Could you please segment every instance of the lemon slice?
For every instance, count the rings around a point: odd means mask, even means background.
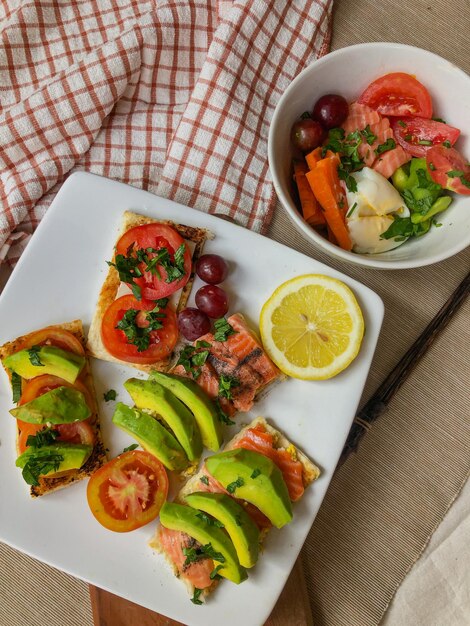
[[[346,368],[358,354],[364,333],[364,323],[361,310],[353,293],[345,284],[338,280],[324,275],[310,274],[292,279],[280,285],[264,305],[260,315],[260,331],[264,347],[266,351],[282,372],[292,377],[308,380],[317,380],[331,378]]]

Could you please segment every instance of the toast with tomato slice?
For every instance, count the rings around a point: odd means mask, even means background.
[[[77,430],[76,425],[72,424],[66,426],[74,426],[77,432],[74,436],[78,438],[83,436],[79,433],[86,433],[87,441],[93,445],[92,452],[83,465],[78,469],[73,469],[47,476],[39,476],[37,485],[32,485],[30,491],[32,497],[39,497],[68,486],[90,476],[107,461],[106,454],[102,439],[100,427],[96,396],[90,365],[85,353],[85,338],[81,320],[75,320],[70,322],[47,327],[43,329],[26,334],[0,347],[0,358],[11,385],[12,383],[12,372],[5,366],[4,359],[24,349],[31,347],[31,339],[38,340],[38,333],[54,334],[60,339],[60,334],[64,331],[82,346],[85,357],[85,363],[78,379],[80,389],[85,393],[91,414],[86,421],[86,427]],[[23,450],[27,436],[27,432],[22,434],[21,429],[16,419],[17,426],[16,441],[17,453],[21,454]],[[27,386],[33,379],[25,380],[21,379],[21,393],[24,394]],[[48,346],[51,342],[46,339],[43,344]],[[37,378],[41,377],[39,366],[38,369],[40,374]],[[12,416],[6,418],[13,420]]]
[[[120,274],[116,267],[117,245],[130,230],[136,227],[148,225],[161,225],[165,227],[171,227],[187,245],[190,252],[187,263],[190,267],[188,280],[179,291],[179,296],[175,307],[177,313],[185,307],[191,291],[195,273],[195,265],[201,254],[206,240],[213,238],[213,234],[205,229],[175,223],[168,220],[158,220],[131,212],[127,210],[123,215],[115,246],[115,251],[104,282],[101,288],[88,336],[87,346],[91,355],[100,359],[132,366],[143,371],[166,370],[170,364],[173,348],[169,349],[167,354],[158,355],[158,359],[151,363],[142,363],[139,354],[133,363],[131,356],[125,359],[117,358],[106,348],[103,338],[103,328],[106,326],[108,337],[110,332],[106,325],[106,315],[110,318],[113,303],[123,294],[127,294],[130,299],[131,291],[129,285],[121,281]],[[156,291],[153,298],[151,289],[142,290],[138,287],[140,299],[157,304],[159,296]],[[170,305],[170,311],[166,310],[167,314],[172,316],[176,329],[176,319]],[[164,305],[160,310],[157,305],[155,314],[157,318],[165,309]],[[136,251],[132,243],[126,252],[131,255]],[[159,265],[152,267],[154,275],[159,275]],[[147,255],[147,261],[151,260],[153,255]],[[151,312],[149,307],[144,307],[144,311]],[[133,288],[132,292],[135,297],[135,292]],[[146,297],[142,298],[142,292]]]
[[[258,417],[245,427],[226,444],[224,451],[242,448],[255,451],[270,457],[281,470],[292,502],[298,501],[303,495],[305,489],[320,476],[320,469],[279,431],[271,425],[262,417]],[[162,553],[173,570],[174,574],[186,584],[189,593],[193,595],[196,589],[201,589],[200,585],[213,569],[213,562],[209,559],[202,559],[186,568],[180,564],[184,560],[180,555],[184,548],[197,548],[197,543],[186,534],[168,530],[159,525],[149,545],[158,552]],[[194,475],[183,485],[175,499],[175,503],[186,504],[186,497],[196,492],[228,493],[218,481],[214,479],[203,465],[199,472]],[[271,526],[270,522],[254,505],[244,502],[244,508],[260,530],[260,542],[264,540]],[[214,590],[219,582],[216,577],[198,595],[198,599],[204,599]]]

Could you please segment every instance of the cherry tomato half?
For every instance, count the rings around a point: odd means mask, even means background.
[[[406,73],[397,72],[384,75],[371,83],[362,94],[358,100],[359,103],[364,104],[376,110],[383,115],[390,116],[418,116],[424,118],[432,118],[432,101],[428,90],[413,76]]]
[[[455,148],[449,148],[443,145],[439,145],[431,148],[426,154],[426,162],[431,176],[435,182],[447,189],[463,195],[470,195],[470,166]]]
[[[157,516],[167,496],[168,490],[168,478],[164,467],[156,457],[146,451],[134,450],[122,454],[105,464],[94,473],[89,481],[87,489],[87,498],[90,509],[95,518],[107,529],[117,532],[128,532],[138,528],[154,520]]]
[[[83,356],[85,353],[84,348],[80,340],[71,333],[57,327],[50,327],[39,330],[33,333],[26,339],[20,342],[18,346],[18,350],[25,349],[37,345],[53,345],[67,351]]]
[[[166,316],[161,319],[163,328],[149,332],[149,348],[139,351],[138,346],[130,342],[124,331],[117,328],[118,323],[122,320],[127,311],[132,310],[139,312],[135,319],[137,326],[143,329],[149,324],[144,313],[151,311],[155,308],[155,302],[144,300],[138,301],[131,295],[125,295],[114,301],[105,312],[102,322],[101,333],[103,344],[110,354],[121,360],[133,363],[150,364],[167,358],[172,352],[178,337],[177,321],[175,312],[169,305],[160,311]]]
[[[176,251],[183,243],[185,247],[184,258],[184,276],[178,280],[166,282],[168,272],[159,264],[155,273],[145,270],[145,263],[139,264],[139,269],[143,273],[142,277],[134,279],[136,284],[141,287],[141,294],[143,299],[154,300],[165,297],[180,289],[188,282],[191,272],[192,264],[191,253],[184,239],[169,225],[154,223],[135,227],[126,232],[119,240],[116,247],[116,253],[126,256],[132,245],[134,254],[137,250],[150,248],[158,250],[166,247],[173,262]],[[147,252],[149,260],[155,257],[155,253]]]
[[[456,142],[460,134],[460,130],[444,123],[428,119],[416,117],[391,118],[390,123],[396,139],[405,150],[413,156],[422,158],[433,145],[437,145],[447,141],[452,145]]]
[[[66,381],[58,377],[50,375],[44,375],[33,378],[27,381],[23,388],[22,394],[18,404],[22,405],[55,388],[62,386],[73,387],[84,394],[87,405],[94,411],[94,403],[88,389],[81,381],[77,380],[73,385]],[[66,424],[55,425],[54,428],[60,432],[57,441],[93,445],[95,437],[93,429],[89,419],[83,421]],[[17,442],[17,446],[18,454],[22,454],[26,449],[28,436],[34,435],[45,427],[41,424],[33,424],[17,420],[17,423],[19,432]]]

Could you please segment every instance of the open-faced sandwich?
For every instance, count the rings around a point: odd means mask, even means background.
[[[207,230],[154,219],[126,211],[123,216],[112,260],[108,262],[109,270],[101,290],[89,333],[87,346],[92,356],[104,360],[124,363],[145,371],[167,369],[178,338],[176,313],[185,307],[194,277],[193,268],[202,251],[206,239],[212,236]],[[179,292],[179,298],[176,304],[170,303],[170,297]]]
[[[255,565],[258,558],[260,543],[271,526],[281,528],[292,520],[292,503],[300,499],[306,487],[319,477],[319,468],[261,416],[244,428],[227,444],[224,451],[207,458],[201,470],[184,485],[174,502],[164,504],[160,512],[160,524],[151,545],[165,556],[177,577],[184,581],[192,596],[192,601],[198,604],[215,588],[221,578],[226,578],[238,584],[247,578],[247,570]]]
[[[10,411],[17,424],[17,466],[21,468],[24,479],[31,487],[32,497],[44,495],[92,475],[107,460],[101,437],[94,386],[84,347],[85,343],[81,321],[75,321],[45,328],[25,335],[0,347],[0,358],[12,385],[13,401],[17,406]]]

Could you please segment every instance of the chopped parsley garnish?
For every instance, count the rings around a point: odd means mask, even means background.
[[[447,140],[443,142],[442,145],[447,148],[451,148],[451,144],[450,141]]]
[[[240,514],[236,514],[235,519],[236,525],[239,526],[239,527],[243,525],[243,524],[240,518]]]
[[[441,118],[437,117],[432,117],[432,120],[438,122],[445,124],[447,123]]]
[[[28,349],[27,350],[30,362],[33,366],[44,366],[44,365],[41,361],[39,356],[40,346],[35,345]]]
[[[209,481],[207,476],[201,476],[200,478],[200,482],[201,482],[207,486],[208,484],[209,486]]]
[[[116,326],[116,328],[124,332],[128,343],[136,346],[138,352],[142,352],[148,349],[150,345],[150,332],[163,328],[163,320],[167,315],[160,310],[168,305],[168,298],[163,298],[155,301],[155,308],[150,311],[143,311],[131,308],[127,310],[122,318]],[[138,324],[137,319],[140,314],[144,317],[147,323],[145,327]]]
[[[447,176],[451,178],[459,178],[461,183],[468,188],[470,188],[470,180],[467,179],[466,176],[465,172],[461,170],[451,170],[447,172]]]
[[[408,238],[413,236],[418,237],[426,233],[429,229],[430,225],[429,221],[422,222],[414,225],[410,217],[402,218],[394,216],[394,220],[386,231],[380,235],[380,238],[385,239],[393,239],[396,241],[403,241]]]
[[[61,463],[64,459],[63,455],[58,453],[52,452],[45,450],[38,449],[37,452],[30,454],[27,461],[22,470],[22,476],[27,484],[35,486],[39,484],[39,476],[44,475],[48,473],[57,471]]]
[[[357,184],[354,178],[349,174],[361,170],[364,166],[364,162],[359,153],[358,148],[364,141],[373,143],[376,138],[371,131],[368,125],[363,131],[357,130],[346,135],[344,129],[340,128],[334,128],[329,131],[327,142],[322,151],[322,157],[325,159],[328,149],[340,154],[340,164],[338,168],[338,174],[341,180],[345,181],[346,186],[348,190],[353,192],[357,191]]]
[[[429,163],[429,168],[431,171],[435,171],[436,169],[435,165],[433,163]]]
[[[106,402],[116,400],[117,394],[117,392],[113,389],[111,389],[109,390],[103,394],[103,397]]]
[[[433,142],[430,140],[421,139],[416,142],[420,145],[431,146],[433,145]]]
[[[208,544],[194,548],[195,547],[184,547],[182,550],[183,554],[186,558],[183,564],[183,570],[187,567],[192,563],[198,562],[200,560],[208,558],[218,561],[221,563],[225,563],[225,558],[222,553],[215,551],[210,542]]]
[[[383,153],[393,149],[396,147],[396,143],[394,139],[392,138],[388,138],[385,142],[381,144],[375,149],[375,153],[378,155],[383,154]]]
[[[239,331],[234,330],[227,320],[223,317],[218,319],[214,323],[214,330],[215,328],[214,336],[214,340],[220,342],[225,342],[229,336],[237,333]]]
[[[172,259],[171,255],[168,249],[164,247],[157,249],[150,247],[144,249],[140,248],[136,250],[133,243],[126,251],[126,255],[118,254],[115,258],[115,262],[107,262],[109,266],[115,267],[119,274],[120,280],[130,285],[134,296],[137,300],[141,300],[141,288],[135,281],[136,278],[143,278],[145,271],[161,278],[159,267],[163,268],[167,274],[165,282],[170,283],[180,279],[186,274],[184,266],[184,257],[186,249],[186,244],[182,243],[175,252]]]
[[[261,474],[261,470],[259,468],[255,468],[252,473],[251,476],[252,479],[254,479],[260,475]]]
[[[349,218],[353,213],[357,207],[357,202],[354,202],[353,206],[351,207],[346,216],[346,218]]]
[[[242,487],[245,483],[244,484],[244,479],[240,477],[239,476],[236,480],[228,484],[226,488],[229,493],[233,494],[237,488]]]
[[[366,141],[369,145],[371,145],[376,141],[377,137],[377,136],[373,134],[370,128],[370,125],[367,125],[364,129],[360,131],[362,136]]]
[[[347,189],[351,192],[357,192],[357,183],[353,176],[349,173],[347,169],[343,168],[340,164],[338,167],[338,174],[339,178],[345,182]],[[344,200],[342,200],[343,204],[344,206]],[[342,209],[341,205],[340,206]]]
[[[398,125],[399,125],[404,128],[408,127],[407,126],[406,123],[401,120],[398,121]]]
[[[203,340],[195,342],[195,345],[186,345],[180,353],[176,365],[182,365],[187,373],[191,374],[193,378],[197,378],[200,375],[202,367],[206,361],[210,353],[211,344]]]
[[[222,374],[219,380],[219,389],[218,394],[220,397],[224,397],[228,399],[232,399],[232,388],[239,387],[240,383],[238,379],[226,376]]]
[[[203,589],[197,588],[195,586],[193,596],[190,601],[194,604],[198,605],[202,605],[203,603],[199,598],[201,594],[203,591]]]
[[[220,528],[224,528],[224,524],[218,520],[209,516],[205,512],[201,511],[195,515],[207,524],[207,525],[211,526],[215,526]]]
[[[412,135],[410,134],[406,134],[408,135],[405,135],[404,139],[407,141],[411,141],[412,139]]]
[[[217,580],[221,579],[221,577],[218,573],[219,570],[223,568],[223,566],[221,563],[214,568],[210,574],[210,579],[213,580]]]
[[[123,453],[130,451],[132,451],[138,448],[138,444],[135,443],[128,446],[123,449]]]
[[[12,371],[11,374],[12,396],[13,402],[16,403],[18,402],[21,396],[22,390],[22,381],[21,377],[17,373]]]
[[[300,119],[311,119],[311,116],[310,112],[306,111],[300,116]]]
[[[232,420],[230,418],[223,410],[217,397],[214,401],[214,402],[216,409],[218,419],[223,423],[227,425],[232,425],[236,423]]]
[[[45,428],[39,431],[34,435],[30,435],[27,437],[26,446],[28,447],[41,448],[49,445],[55,442],[55,441],[59,435],[59,431],[57,429],[45,427]]]

